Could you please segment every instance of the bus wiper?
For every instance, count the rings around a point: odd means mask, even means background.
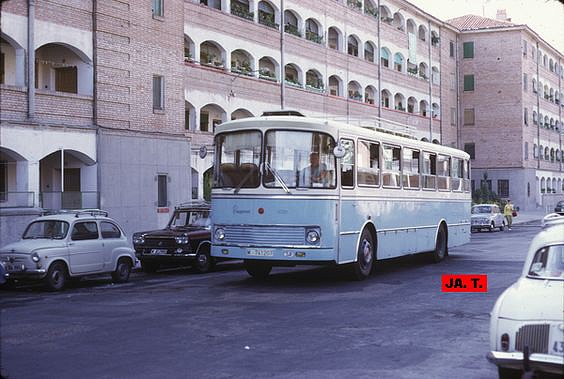
[[[280,175],[276,169],[271,166],[269,162],[265,162],[264,164],[265,168],[269,170],[273,175],[274,177],[279,183],[286,193],[291,194],[291,193],[287,185]]]
[[[243,184],[247,182],[247,181],[255,172],[252,170],[250,170],[243,178],[239,183],[234,190],[234,194],[237,194],[240,190],[242,188]]]

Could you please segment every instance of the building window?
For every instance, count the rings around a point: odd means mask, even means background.
[[[456,109],[455,107],[451,107],[451,125],[454,126],[456,125],[457,114]]]
[[[527,160],[529,159],[528,146],[528,142],[525,142],[524,145],[524,159]]]
[[[472,42],[464,42],[463,45],[463,58],[473,58],[474,56],[474,43]]]
[[[466,108],[468,109],[464,109],[464,125],[474,125],[475,123],[475,112],[474,108]]]
[[[8,172],[7,167],[7,161],[0,161],[0,201],[6,201],[7,199],[8,186],[7,173]]]
[[[464,151],[470,155],[470,159],[475,159],[475,143],[465,143],[464,146]]]
[[[209,113],[205,112],[202,111],[200,114],[200,131],[209,131]]]
[[[154,75],[153,78],[153,109],[160,110],[164,109],[164,76]]]
[[[497,183],[497,192],[500,197],[504,198],[508,198],[509,196],[509,180],[498,180]]]
[[[158,176],[157,174],[158,193],[157,206],[160,207],[166,207],[168,204],[168,190],[167,186],[168,182],[168,176],[165,174],[159,174]]]
[[[523,75],[523,90],[526,91],[527,91],[528,87],[528,82],[527,84],[528,78],[527,80],[527,75],[525,72]]]
[[[472,74],[470,75],[464,75],[464,91],[473,91],[474,89],[474,75]]]
[[[55,68],[55,91],[71,93],[77,93],[77,66],[71,67],[65,67]]]
[[[523,40],[523,56],[526,57],[527,55],[527,41],[525,40]]]
[[[483,178],[480,182],[481,188],[484,188],[491,192],[492,190],[492,181],[488,179],[489,180],[483,180]]]
[[[4,84],[5,78],[5,55],[4,53],[0,53],[0,84]]]
[[[187,108],[185,111],[185,118],[184,120],[185,130],[190,130],[190,112]]]
[[[452,41],[450,41],[449,46],[449,55],[452,59],[454,57],[455,47],[454,42]]]
[[[163,5],[163,1],[165,0],[152,0],[152,14],[153,16],[162,17],[164,16]]]
[[[528,125],[528,109],[526,108],[524,108],[524,124],[527,125]]]

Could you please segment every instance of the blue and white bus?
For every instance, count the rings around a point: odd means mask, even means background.
[[[471,202],[468,154],[460,150],[426,142],[378,129],[361,127],[339,122],[295,116],[268,115],[228,122],[217,127],[215,139],[215,167],[212,194],[212,257],[243,259],[248,273],[257,279],[268,276],[273,266],[291,266],[301,264],[325,264],[348,265],[355,279],[361,280],[370,275],[375,261],[428,251],[436,263],[443,260],[451,247],[467,243],[470,237],[470,212]]]

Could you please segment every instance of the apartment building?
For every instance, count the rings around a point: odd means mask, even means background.
[[[461,98],[461,122],[460,132],[461,146],[472,156],[472,170],[473,184],[476,189],[483,184],[503,198],[511,198],[513,203],[527,210],[542,206],[551,210],[557,200],[562,200],[564,183],[562,133],[562,115],[564,108],[562,97],[564,74],[564,56],[527,26],[510,23],[503,12],[499,12],[497,20],[474,16],[459,17],[448,22],[459,29],[459,83]]]
[[[470,31],[455,22],[444,22],[404,0],[130,0],[84,1],[2,0],[0,24],[0,238],[14,234],[30,216],[45,208],[103,207],[131,231],[163,225],[175,203],[201,197],[209,190],[213,157],[213,127],[227,120],[259,115],[267,109],[294,109],[313,117],[339,118],[347,121],[388,119],[408,126],[401,130],[421,139],[461,148],[475,143],[474,179],[487,170],[492,181],[510,180],[509,196],[516,197],[526,177],[538,177],[538,182],[531,181],[532,207],[542,200],[541,189],[561,191],[561,144],[555,143],[561,124],[561,55],[525,26]],[[485,39],[489,32],[511,36],[510,29],[528,41],[528,55],[510,66],[463,57],[463,51],[474,36]],[[515,89],[505,82],[504,92],[481,99],[484,85],[512,72],[508,82],[520,81],[526,71],[529,91],[521,91],[521,100],[512,98]],[[487,158],[512,126],[510,139],[524,148],[507,147],[510,177],[495,176],[503,161]],[[510,115],[497,121],[506,112],[483,111],[502,95]],[[475,92],[462,91],[466,75],[476,74]],[[531,58],[532,47],[549,61],[546,69]],[[519,107],[520,137],[514,137],[514,117],[515,107]],[[507,47],[491,46],[500,51],[521,49],[514,39],[506,42]],[[474,108],[475,126],[466,125],[466,109]],[[548,86],[548,99],[532,90],[533,82],[539,89]],[[507,63],[508,52],[497,54]],[[490,132],[494,145],[484,138]],[[489,68],[482,73],[480,62]],[[476,39],[476,51],[482,48]],[[532,151],[543,151],[542,157]]]

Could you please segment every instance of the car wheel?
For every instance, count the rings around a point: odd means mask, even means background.
[[[491,232],[493,232],[495,228],[495,224],[493,220],[490,225],[489,230]]]
[[[360,242],[357,253],[357,261],[352,264],[352,279],[359,281],[366,279],[370,274],[372,270],[374,263],[375,251],[375,247],[372,235],[368,229],[364,229],[360,239]]]
[[[143,272],[148,273],[153,273],[157,271],[159,267],[159,263],[155,262],[150,262],[145,260],[141,260],[141,265]]]
[[[65,265],[61,262],[54,262],[49,268],[46,277],[44,278],[44,282],[48,289],[52,291],[59,291],[63,289],[67,280],[68,273]]]
[[[499,228],[499,229],[501,232],[504,231],[506,223],[504,222],[506,221],[502,221],[502,223]]]
[[[211,257],[209,250],[205,249],[201,250],[203,251],[198,252],[196,256],[195,264],[194,266],[199,273],[205,273],[209,272],[213,269],[215,265],[215,261],[213,257]]]
[[[256,279],[262,280],[268,277],[272,269],[272,265],[266,262],[261,261],[249,260],[244,260],[244,266],[249,275]]]
[[[432,253],[432,260],[436,263],[440,262],[445,259],[448,251],[447,248],[447,234],[444,225],[441,225],[437,234],[435,249]]]
[[[522,371],[513,369],[498,367],[498,374],[500,379],[520,379],[521,377],[521,372]]]
[[[128,260],[130,259],[122,258],[118,261],[117,265],[116,270],[111,273],[112,278],[113,282],[118,283],[124,283],[128,281],[131,271],[131,266],[132,268],[131,262]]]

